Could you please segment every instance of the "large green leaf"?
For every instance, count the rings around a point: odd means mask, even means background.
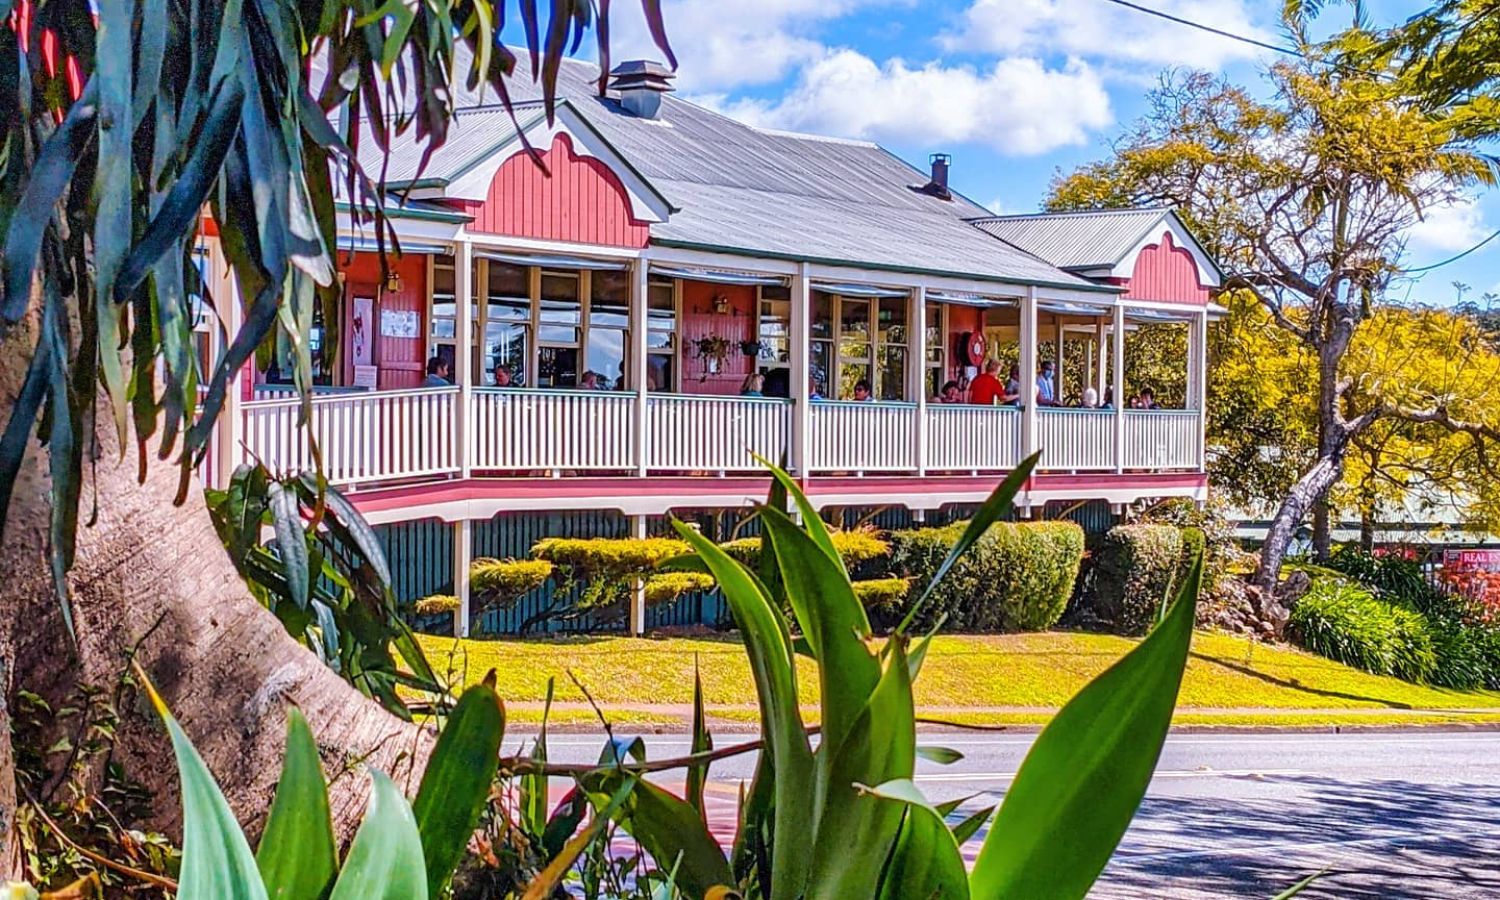
[[[601,769],[587,776],[584,782],[591,796],[611,796],[624,784],[634,780],[635,787],[614,814],[616,820],[652,857],[659,867],[670,868],[673,862],[677,862],[676,883],[689,897],[701,897],[713,886],[734,884],[730,867],[719,844],[708,830],[698,809],[654,784],[625,774],[619,770]]]
[[[484,683],[465,690],[443,727],[426,768],[412,808],[420,831],[430,897],[437,897],[463,855],[484,810],[498,766],[504,727],[504,707],[493,688],[493,671]]]
[[[178,766],[183,806],[183,841],[178,896],[182,900],[265,900],[267,896],[255,859],[235,818],[208,768],[159,695],[141,672],[142,681],[170,736]]]
[[[307,539],[300,513],[300,505],[295,491],[286,488],[278,481],[272,480],[268,487],[267,501],[271,515],[276,547],[281,559],[293,602],[302,609],[307,606],[310,598],[312,577],[310,572]]]
[[[829,899],[875,896],[883,864],[891,850],[903,812],[900,805],[867,794],[860,786],[913,777],[916,757],[915,711],[903,638],[894,635],[886,647],[884,672],[862,711],[839,746],[820,747],[820,753],[834,753],[828,772],[822,811],[818,822],[807,897]]]
[[[958,540],[951,549],[917,601],[913,603],[897,628],[897,632],[904,632],[909,627],[917,612],[952,567],[984,534],[997,521],[1012,507],[1015,496],[1030,477],[1041,455],[1039,451],[1025,459],[1002,481],[976,512]]]
[[[554,695],[555,679],[548,677],[543,714],[540,729],[530,757],[538,769],[521,777],[519,787],[519,808],[521,823],[527,835],[538,837],[544,833],[547,824],[548,802],[548,778],[541,769],[548,761],[547,735],[550,710]]]
[[[337,854],[333,835],[325,780],[315,740],[303,715],[294,707],[289,709],[287,735],[281,774],[256,856],[257,863],[270,900],[318,900],[326,895],[337,874]]]
[[[883,877],[878,900],[905,900],[909,898],[940,898],[944,900],[965,900],[969,895],[968,875],[961,856],[959,843],[946,824],[944,815],[931,804],[910,779],[897,779],[867,790],[872,796],[907,805],[900,833]]]
[[[707,753],[713,749],[712,737],[707,728],[701,674],[695,654],[693,715],[692,716],[690,754],[697,755]],[[685,775],[685,799],[698,810],[701,817],[706,819],[706,809],[704,805],[703,793],[710,763],[705,761],[691,764],[687,768]]]
[[[364,818],[350,847],[330,900],[425,900],[429,897],[423,854],[422,840],[412,809],[395,784],[382,772],[372,770],[373,787]]]
[[[1168,730],[1191,640],[1202,562],[1194,559],[1165,620],[1131,652],[1083,688],[1038,736],[1004,799],[971,874],[971,892],[977,898],[1045,897],[1063,899],[1084,897],[1108,861],[1146,792]]]
[[[673,521],[678,534],[701,556],[718,583],[743,633],[744,643],[756,684],[767,750],[776,772],[773,824],[775,839],[772,849],[772,896],[797,897],[803,892],[812,850],[812,822],[806,807],[815,785],[812,753],[798,704],[793,654],[784,619],[749,572],[712,542],[684,524]]]
[[[810,501],[787,472],[779,466],[774,465],[764,458],[757,456],[756,458],[769,469],[775,482],[780,485],[781,492],[791,497],[801,517],[806,532],[823,552],[835,561],[840,571],[848,577],[842,558],[832,540],[828,527]],[[773,488],[772,499],[778,495]]]
[[[848,576],[817,544],[809,534],[796,526],[782,511],[766,508],[760,514],[777,559],[786,595],[819,665],[822,712],[823,745],[833,749],[839,748],[853,723],[865,708],[881,676],[880,664],[866,642],[871,630],[862,604],[855,597]],[[820,780],[832,753],[823,753]],[[815,803],[813,814],[815,819],[819,812]]]
[[[604,802],[597,804],[595,817],[583,830],[574,835],[561,845],[545,867],[526,888],[521,900],[548,900],[554,896],[571,866],[598,837],[617,811],[634,791],[636,778],[628,777]]]

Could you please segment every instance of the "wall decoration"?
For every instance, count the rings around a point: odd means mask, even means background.
[[[416,310],[398,310],[382,309],[380,317],[380,333],[383,337],[416,339],[419,335],[419,317]]]
[[[353,302],[350,332],[350,351],[352,363],[355,367],[373,365],[373,353],[374,345],[371,333],[374,326],[374,297],[355,297]]]

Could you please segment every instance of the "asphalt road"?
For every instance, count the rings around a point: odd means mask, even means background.
[[[1344,734],[1174,735],[1169,739],[1145,802],[1092,896],[1103,898],[1169,898],[1272,897],[1308,874],[1328,870],[1300,898],[1500,898],[1500,733],[1397,732]],[[998,803],[1031,743],[1032,736],[969,734],[920,734],[918,743],[951,747],[966,757],[950,767],[920,761],[917,781],[933,801],[970,796],[958,815]],[[751,775],[752,754],[714,764],[707,793],[711,824],[724,840],[732,832],[739,782]],[[553,761],[586,761],[598,758],[601,740],[568,734],[549,741]],[[686,754],[686,736],[647,736],[649,759]],[[964,849],[972,860],[984,832]],[[745,738],[721,735],[718,747]]]

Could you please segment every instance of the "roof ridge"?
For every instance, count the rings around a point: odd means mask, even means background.
[[[779,129],[753,125],[741,122],[747,127],[756,132],[772,136],[826,143],[856,146],[874,149],[884,149],[878,142],[860,139],[850,138],[784,129]]]
[[[1166,213],[1176,211],[1174,206],[1144,206],[1138,207],[1049,211],[1045,210],[1032,213],[1003,214],[979,217],[965,220],[977,225],[986,222],[1008,221],[1041,218],[1049,218],[1109,216],[1149,213]]]

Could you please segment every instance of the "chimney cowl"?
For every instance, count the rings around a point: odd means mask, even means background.
[[[670,82],[675,76],[673,70],[658,62],[651,60],[626,60],[611,70],[610,88],[618,94],[620,104],[629,114],[642,118],[658,118],[662,95],[674,90]]]
[[[929,157],[931,169],[930,182],[922,188],[925,192],[944,200],[950,200],[952,196],[948,182],[949,169],[951,161],[951,155],[944,153],[932,153]]]

